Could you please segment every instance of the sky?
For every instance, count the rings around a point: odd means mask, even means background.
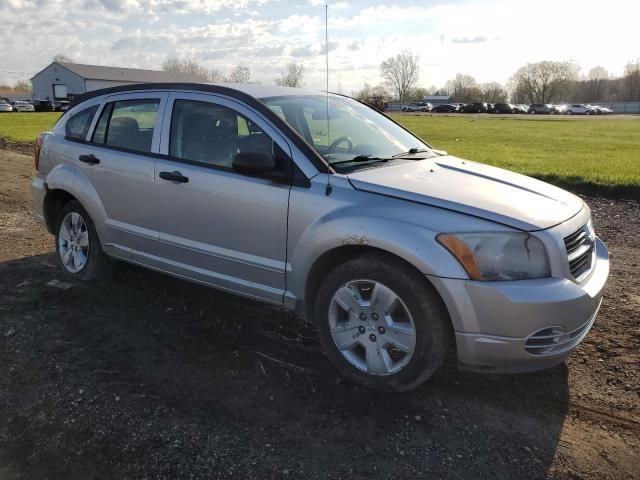
[[[367,82],[373,85],[380,83],[379,65],[383,60],[406,49],[420,56],[420,87],[441,86],[457,73],[471,74],[479,83],[494,81],[504,83],[523,64],[544,60],[572,60],[580,65],[585,75],[591,67],[602,66],[615,75],[621,75],[627,61],[640,57],[640,0],[509,0],[375,1],[346,0],[328,2],[329,90],[350,94]],[[47,65],[55,54],[62,53],[81,63],[153,69],[159,69],[167,57],[189,57],[210,68],[226,73],[238,63],[250,67],[253,80],[271,85],[291,61],[305,66],[304,82],[306,87],[324,89],[326,80],[325,59],[325,0],[0,0],[3,27],[0,31],[0,82],[12,83],[32,76]]]

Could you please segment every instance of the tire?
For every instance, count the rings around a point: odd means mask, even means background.
[[[55,236],[56,258],[64,273],[69,277],[83,281],[87,281],[108,278],[113,272],[113,261],[103,253],[99,239],[92,220],[87,212],[78,201],[72,200],[63,207],[56,221]],[[65,260],[63,252],[68,252],[71,247],[71,253]]]
[[[532,114],[536,114],[536,110],[530,110],[529,113]]]
[[[566,111],[567,116],[568,115],[572,115],[573,112],[571,110],[567,110],[569,111]]]
[[[433,287],[417,272],[388,255],[377,253],[369,253],[340,264],[326,276],[318,291],[313,312],[321,343],[327,355],[337,369],[345,376],[355,382],[375,390],[400,392],[415,388],[427,380],[444,362],[450,342],[450,319],[443,303]],[[389,308],[370,306],[366,297],[367,288],[372,298],[389,299],[396,297]],[[337,342],[342,342],[343,349],[338,348]],[[345,309],[346,304],[351,306],[350,310]],[[367,361],[370,353],[372,362]],[[350,292],[358,292],[356,297]]]
[[[586,111],[585,114],[586,115],[591,115],[591,112],[590,111]]]

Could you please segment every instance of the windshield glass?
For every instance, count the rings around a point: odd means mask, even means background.
[[[344,163],[356,159],[355,161],[387,159],[392,159],[394,155],[414,153],[419,152],[418,157],[423,158],[436,154],[420,152],[430,148],[426,144],[375,110],[347,97],[330,96],[327,119],[327,100],[325,96],[287,96],[262,99],[264,103],[296,130],[321,156],[331,164]]]

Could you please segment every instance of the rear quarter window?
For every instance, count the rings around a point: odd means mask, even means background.
[[[94,105],[79,112],[71,116],[67,121],[65,125],[65,138],[84,141],[85,140],[94,116],[98,108],[98,105]]]

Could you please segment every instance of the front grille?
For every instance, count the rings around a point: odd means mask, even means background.
[[[577,280],[588,272],[591,268],[593,249],[593,243],[590,237],[590,230],[588,225],[584,225],[582,228],[564,238],[564,243],[566,248],[570,271],[572,276]]]

